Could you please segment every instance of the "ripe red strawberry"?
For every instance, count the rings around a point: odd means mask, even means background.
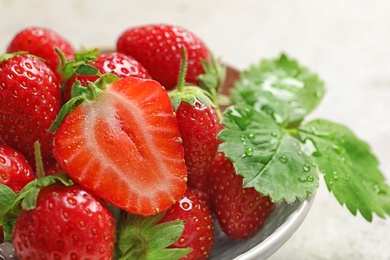
[[[188,174],[188,186],[190,187],[199,189],[203,191],[207,191],[208,178],[206,174],[207,170],[210,166],[217,151],[218,145],[217,136],[219,128],[219,120],[214,107],[210,105],[206,105],[197,99],[193,99],[191,104],[182,101],[176,111],[181,136],[183,140],[183,145],[185,153],[185,157]]]
[[[60,35],[56,32],[52,30],[47,28],[33,27],[29,27],[24,29],[17,33],[9,44],[7,50],[8,53],[12,53],[22,51],[26,51],[36,56],[43,58],[45,62],[55,73],[59,80],[61,80],[61,76],[58,70],[59,57],[54,49],[59,47],[68,59],[72,59],[75,51],[69,41]]]
[[[197,82],[197,77],[204,72],[201,62],[201,60],[210,60],[210,51],[203,41],[193,33],[183,28],[174,25],[155,24],[129,28],[121,34],[117,41],[117,51],[124,53],[133,57],[141,63],[149,72],[153,79],[157,80],[168,90],[173,89],[177,84],[181,59],[181,47],[186,47],[188,54],[188,68],[185,81],[196,84]]]
[[[0,144],[0,183],[7,186],[12,189],[15,193],[19,193],[25,185],[26,185],[35,178],[34,173],[31,167],[23,155],[11,147]],[[2,226],[0,226],[0,243],[4,243],[4,234]]]
[[[127,55],[121,53],[111,52],[98,55],[96,60],[89,63],[98,69],[101,74],[112,73],[119,78],[129,77],[132,76],[144,78],[151,78],[148,72],[138,61]],[[85,86],[87,82],[93,82],[100,77],[96,75],[90,76],[76,74],[67,81],[64,86],[64,103],[71,99],[71,90],[73,85],[76,80],[79,80],[82,86]]]
[[[208,191],[208,178],[206,174],[207,170],[210,166],[212,161],[215,156],[219,144],[216,137],[219,131],[219,116],[217,115],[216,106],[210,98],[209,93],[197,86],[184,86],[184,79],[186,67],[187,55],[186,50],[182,47],[182,53],[183,61],[178,79],[178,85],[176,89],[169,92],[169,95],[178,120],[180,133],[183,141],[183,145],[185,153],[185,161],[188,172],[188,187],[197,189],[207,193]]]
[[[65,173],[65,172],[59,165],[57,161],[53,158],[54,159],[48,162],[44,165],[44,175],[46,176],[53,175],[61,173]]]
[[[187,256],[181,259],[195,259],[199,260],[203,259],[207,259],[212,249],[214,242],[214,230],[213,221],[210,209],[200,196],[197,190],[188,189],[185,193],[183,198],[169,209],[164,217],[161,221],[162,223],[177,220],[183,220],[185,221],[183,233],[177,241],[170,246],[173,248],[190,248],[193,250]]]
[[[5,55],[0,56],[0,134],[1,138],[6,144],[23,153],[31,165],[35,165],[34,148],[34,142],[38,140],[41,144],[42,156],[44,161],[52,159],[52,134],[47,131],[56,117],[62,103],[61,98],[61,92],[58,84],[55,79],[55,75],[49,67],[40,60],[30,55],[25,54],[21,55]]]
[[[54,135],[54,145],[53,152],[59,164],[75,181],[92,190],[101,197],[114,205],[131,213],[145,215],[152,215],[165,210],[182,197],[186,188],[186,181],[187,173],[184,162],[184,153],[180,137],[177,121],[168,96],[164,88],[157,81],[133,77],[118,80],[105,86],[84,88],[79,89],[93,92],[90,96],[98,96],[93,100],[85,101],[68,114]]]
[[[35,178],[34,172],[24,156],[20,153],[14,149],[8,146],[0,145],[0,183],[5,185],[12,189],[17,194],[24,186]]]
[[[17,219],[13,231],[13,245],[19,258],[25,259],[113,259],[115,239],[115,220],[105,204],[99,199],[85,190],[80,185],[65,186],[61,184],[55,184],[50,186],[42,188],[39,193],[35,209],[23,211]]]
[[[274,205],[268,197],[263,196],[253,188],[243,188],[243,178],[236,173],[230,160],[225,157],[223,153],[219,152],[215,158],[209,173],[210,187],[210,195],[213,211],[223,232],[231,239],[240,240],[245,239],[250,237],[259,229],[274,207]]]

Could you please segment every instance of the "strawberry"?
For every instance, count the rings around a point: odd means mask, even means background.
[[[121,53],[112,52],[108,53],[105,53],[98,55],[95,61],[90,62],[90,64],[98,69],[101,74],[112,73],[119,78],[129,77],[132,76],[144,78],[151,78],[147,70],[137,61],[131,57]],[[73,85],[76,80],[80,81],[81,85],[85,86],[87,82],[93,82],[100,77],[96,75],[89,76],[76,74],[68,80],[66,82],[64,86],[64,103],[71,99],[71,90]]]
[[[1,177],[0,179],[0,183],[5,185],[9,187],[17,194],[24,186],[35,178],[34,172],[24,156],[20,153],[14,149],[8,146],[0,145],[0,173]]]
[[[22,30],[16,34],[9,44],[7,50],[8,53],[20,52],[21,51],[26,51],[34,55],[44,59],[45,63],[52,69],[58,78],[58,80],[61,80],[61,76],[58,70],[59,58],[54,48],[59,48],[65,55],[68,59],[72,59],[75,51],[73,47],[68,40],[51,29],[38,27],[30,27]]]
[[[176,89],[169,92],[173,107],[175,111],[179,126],[180,134],[183,140],[183,145],[185,153],[185,161],[188,172],[188,187],[198,189],[207,192],[208,178],[206,173],[217,151],[218,145],[217,135],[219,130],[219,117],[217,113],[216,107],[206,91],[196,86],[184,86],[184,78],[186,67],[187,54],[185,48],[182,49],[183,63],[180,72],[178,85]]]
[[[36,204],[34,208],[30,210],[24,210],[17,219],[13,231],[12,242],[17,254],[20,259],[113,259],[115,239],[115,220],[105,204],[99,199],[78,185],[67,186],[57,183],[41,189],[38,195]]]
[[[209,175],[210,185],[210,196],[213,211],[222,230],[229,238],[236,240],[242,240],[251,237],[262,225],[274,207],[274,205],[267,196],[263,196],[253,188],[243,188],[243,178],[236,174],[232,163],[225,156],[222,152],[218,152],[210,169]]]
[[[65,171],[59,166],[58,162],[54,159],[48,162],[44,165],[44,174],[45,176],[58,174],[61,173],[65,173]]]
[[[181,136],[183,140],[183,145],[185,153],[185,157],[188,174],[188,187],[197,188],[204,191],[207,191],[207,178],[206,173],[217,151],[218,145],[216,136],[219,130],[218,117],[214,107],[206,105],[198,99],[194,99],[191,104],[184,102],[180,104],[176,111]]]
[[[0,144],[0,184],[6,185],[14,191],[12,192],[19,193],[22,189],[22,188],[35,178],[34,173],[31,167],[23,155],[14,149],[10,147]],[[4,227],[0,226],[0,243],[4,243],[4,233],[3,228]]]
[[[54,142],[53,153],[59,164],[75,181],[92,190],[101,197],[114,205],[131,213],[145,215],[152,215],[165,210],[182,197],[186,188],[187,173],[184,162],[184,154],[177,122],[168,96],[165,90],[157,81],[134,77],[124,78],[108,84],[99,84],[105,82],[109,74],[100,79],[95,85],[91,83],[88,88],[80,87],[80,91],[86,91],[79,97],[72,98],[67,104],[77,104],[65,118],[54,135]],[[90,98],[79,105],[78,98],[85,99]],[[64,111],[68,108],[65,104]],[[62,117],[60,112],[60,121]]]
[[[184,259],[199,259],[197,260],[207,259],[212,249],[214,242],[214,230],[213,221],[210,209],[206,203],[205,203],[197,190],[187,189],[182,199],[171,207],[161,221],[161,223],[177,220],[183,220],[185,221],[183,233],[177,241],[170,246],[174,248],[191,248],[192,250]]]
[[[60,109],[62,103],[61,98],[61,92],[54,73],[45,63],[31,55],[23,54],[19,55],[5,54],[0,57],[0,138],[8,145],[24,154],[30,165],[35,165],[34,148],[33,142],[39,140],[41,144],[43,161],[52,159],[52,134],[47,131],[56,117]]]
[[[188,54],[188,70],[185,81],[196,84],[197,82],[197,76],[204,72],[201,62],[201,60],[210,60],[210,51],[203,41],[193,33],[183,28],[177,26],[164,24],[153,24],[129,28],[122,33],[118,39],[116,48],[118,52],[124,53],[133,57],[141,63],[149,72],[153,79],[158,81],[168,90],[173,89],[177,84],[178,77],[181,59],[181,47],[187,48]]]

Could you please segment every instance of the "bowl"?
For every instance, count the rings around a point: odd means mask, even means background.
[[[210,260],[252,260],[266,259],[276,252],[294,233],[299,227],[307,215],[315,198],[315,193],[307,199],[289,204],[284,202],[278,203],[272,211],[267,219],[262,226],[253,237],[242,241],[234,241],[225,236],[221,230],[217,222],[215,222],[215,229],[216,235],[214,248],[210,256]],[[227,95],[231,87],[239,76],[239,71],[230,66],[227,66],[226,77],[225,83],[221,92]],[[0,259],[17,259],[14,255],[13,247],[10,243],[0,244]]]

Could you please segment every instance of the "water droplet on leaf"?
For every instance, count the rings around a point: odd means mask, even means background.
[[[253,149],[249,147],[247,149],[246,147],[245,154],[241,157],[251,157],[253,154]]]
[[[302,183],[306,183],[307,181],[307,179],[303,177],[301,177],[297,178],[298,181]]]
[[[246,130],[247,126],[252,122],[252,119],[253,111],[249,109],[243,108],[234,108],[227,111],[227,114],[229,117],[231,119],[238,125],[241,130]]]
[[[306,179],[307,181],[308,182],[313,182],[314,181],[314,177],[310,175],[309,176],[308,175]]]
[[[279,160],[283,163],[286,163],[288,160],[286,156],[282,156],[280,158],[279,156]]]
[[[304,164],[303,167],[302,167],[305,172],[309,172],[310,170],[310,165],[308,164]]]

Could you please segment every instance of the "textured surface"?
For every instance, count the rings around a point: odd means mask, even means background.
[[[359,136],[368,141],[380,160],[381,168],[390,180],[390,101],[390,51],[388,47],[390,43],[390,2],[384,0],[378,1],[349,0],[343,1],[300,0],[258,1],[253,0],[179,1],[168,0],[164,1],[117,1],[113,2],[72,0],[59,2],[46,0],[24,1],[0,0],[0,9],[3,13],[0,17],[0,50],[5,50],[7,44],[16,31],[28,25],[39,25],[48,26],[60,32],[78,47],[82,45],[91,46],[114,46],[116,39],[123,30],[130,26],[154,22],[174,23],[186,27],[202,37],[217,56],[239,68],[244,68],[262,58],[274,57],[283,51],[296,58],[303,64],[318,72],[326,83],[327,93],[319,108],[313,113],[312,117],[329,119],[349,126]],[[344,208],[340,207],[335,199],[327,191],[324,183],[320,183],[320,187],[309,215],[300,228],[286,244],[269,259],[325,259],[390,259],[390,220],[383,220],[376,217],[372,223],[368,223],[360,216],[354,217]]]

